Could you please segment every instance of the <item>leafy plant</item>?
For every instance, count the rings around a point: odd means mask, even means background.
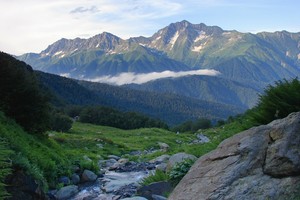
[[[154,173],[147,177],[142,180],[141,184],[144,186],[148,185],[154,182],[167,181],[169,180],[169,178],[168,174],[167,174],[161,170],[156,170]]]
[[[196,161],[192,159],[185,159],[184,161],[176,164],[172,169],[169,174],[171,181],[176,184],[184,177],[194,163]]]

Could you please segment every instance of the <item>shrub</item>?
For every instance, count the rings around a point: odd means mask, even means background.
[[[257,124],[265,124],[270,122],[276,119],[285,117],[292,112],[300,111],[300,81],[296,78],[290,81],[285,80],[276,82],[274,86],[268,86],[263,95],[260,96],[258,105],[249,113],[251,119]]]
[[[211,127],[212,127],[211,121],[209,119],[201,118],[200,118],[195,121],[188,121],[184,122],[181,124],[172,128],[172,131],[177,132],[186,132],[190,131],[194,132],[200,129],[207,129]]]
[[[70,130],[72,126],[73,121],[67,116],[63,114],[59,113],[54,113],[52,117],[51,124],[51,129],[55,131],[62,132],[66,132]]]
[[[179,183],[180,180],[184,177],[194,163],[196,161],[192,159],[185,159],[184,161],[176,164],[172,169],[169,174],[170,178],[171,181],[175,184]]]

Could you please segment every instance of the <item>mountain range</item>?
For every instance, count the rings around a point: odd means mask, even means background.
[[[99,34],[87,39],[62,39],[50,45],[44,50],[38,54],[34,53],[29,53],[16,57],[31,65],[34,69],[82,80],[105,82],[118,84],[119,79],[124,79],[120,84],[142,91],[148,91],[181,95],[200,100],[235,106],[245,110],[252,107],[256,104],[258,95],[267,85],[272,84],[277,80],[294,78],[300,75],[300,33],[291,33],[286,31],[268,32],[263,32],[255,34],[249,33],[242,33],[235,30],[224,30],[217,26],[208,26],[202,23],[194,24],[184,21],[173,23],[159,30],[150,37],[133,37],[125,40],[106,32]],[[143,82],[134,82],[138,76],[145,77],[142,75],[148,75],[148,79]],[[208,76],[196,74],[203,69],[208,71]],[[165,72],[173,72],[171,77]],[[177,75],[185,71],[186,75]]]

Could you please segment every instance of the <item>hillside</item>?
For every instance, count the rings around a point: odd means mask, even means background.
[[[143,91],[148,91],[164,93],[176,94],[205,101],[214,102],[228,105],[235,106],[247,109],[255,106],[257,102],[258,96],[262,91],[263,85],[242,83],[236,81],[232,81],[225,79],[221,77],[207,76],[201,76],[193,75],[185,77],[160,79],[142,84],[130,84],[125,86]]]
[[[167,153],[171,155],[180,152],[184,152],[199,156],[205,154],[213,149],[223,140],[243,128],[238,122],[230,125],[226,125],[226,128],[218,128],[205,131],[205,135],[211,139],[211,142],[200,145],[192,142],[197,140],[197,134],[190,133],[178,134],[163,129],[153,128],[145,128],[133,130],[123,130],[110,127],[79,123],[79,122],[74,123],[72,129],[67,132],[56,132],[52,131],[42,136],[33,135],[23,130],[20,126],[0,112],[0,137],[1,141],[5,141],[6,151],[0,148],[0,155],[4,154],[6,158],[10,159],[12,174],[7,180],[10,187],[6,188],[16,199],[26,199],[33,195],[40,195],[34,198],[45,198],[44,193],[50,189],[60,188],[63,186],[57,181],[62,177],[71,177],[72,173],[77,169],[76,173],[82,173],[84,169],[89,169],[95,172],[99,171],[99,167],[97,163],[106,159],[111,155],[119,156],[137,162],[145,162],[157,157],[166,153],[160,150],[159,142],[163,142],[169,144],[169,149]],[[31,184],[32,188],[23,188],[27,184]],[[3,183],[4,179],[0,179],[0,185]],[[1,167],[0,172],[5,175]],[[0,196],[2,195],[0,186]]]
[[[50,92],[54,94],[53,100],[55,105],[64,105],[68,104],[75,105],[99,105],[112,107],[124,111],[133,111],[143,113],[149,116],[160,119],[166,122],[170,125],[175,125],[187,120],[193,120],[199,118],[206,118],[214,120],[224,119],[230,116],[243,112],[245,108],[237,106],[232,106],[224,104],[197,100],[195,99],[173,94],[163,94],[155,92],[150,92],[135,90],[124,87],[113,86],[100,83],[94,83],[83,81],[77,81],[62,77],[41,72],[36,72],[40,81]]]

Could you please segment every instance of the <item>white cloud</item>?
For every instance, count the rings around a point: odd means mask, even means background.
[[[216,76],[220,75],[220,72],[215,70],[207,69],[199,69],[201,70],[182,71],[178,72],[170,71],[157,72],[145,73],[138,74],[129,72],[118,74],[120,75],[114,76],[103,76],[92,79],[88,79],[88,81],[106,83],[116,85],[121,85],[134,83],[137,84],[141,84],[159,79],[166,78],[175,78],[184,76],[195,75],[199,75]]]
[[[81,6],[79,7],[78,7],[70,11],[71,14],[82,13],[88,12],[93,13],[100,12],[96,6],[92,6],[88,8]]]
[[[0,15],[1,32],[0,43],[1,50],[10,53],[18,54],[30,52],[34,52],[38,53],[54,42],[62,38],[67,38],[72,39],[83,35],[90,37],[105,31],[115,34],[125,39],[130,37],[143,35],[150,36],[147,32],[152,24],[150,20],[157,20],[175,15],[179,12],[181,7],[179,3],[174,3],[170,0],[159,0],[155,1],[149,0],[142,1],[136,0],[126,0],[122,1],[116,0],[45,0],[12,0],[8,1],[4,0],[0,0],[2,11]]]
[[[284,29],[289,30],[299,31],[299,14],[298,9],[300,1],[291,0],[283,1],[273,1],[269,0],[262,2],[258,0],[251,1],[227,0],[200,0],[202,1],[188,0],[182,1],[176,0],[78,0],[0,0],[1,11],[0,14],[1,34],[0,41],[0,50],[19,55],[20,54],[30,52],[39,52],[43,50],[50,44],[62,38],[72,39],[81,36],[90,37],[105,31],[112,33],[124,39],[136,36],[150,36],[159,29],[171,23],[184,20],[184,19],[194,23],[199,23],[203,22],[208,25],[218,25],[225,29],[235,29],[240,31],[247,30],[280,30]]]

